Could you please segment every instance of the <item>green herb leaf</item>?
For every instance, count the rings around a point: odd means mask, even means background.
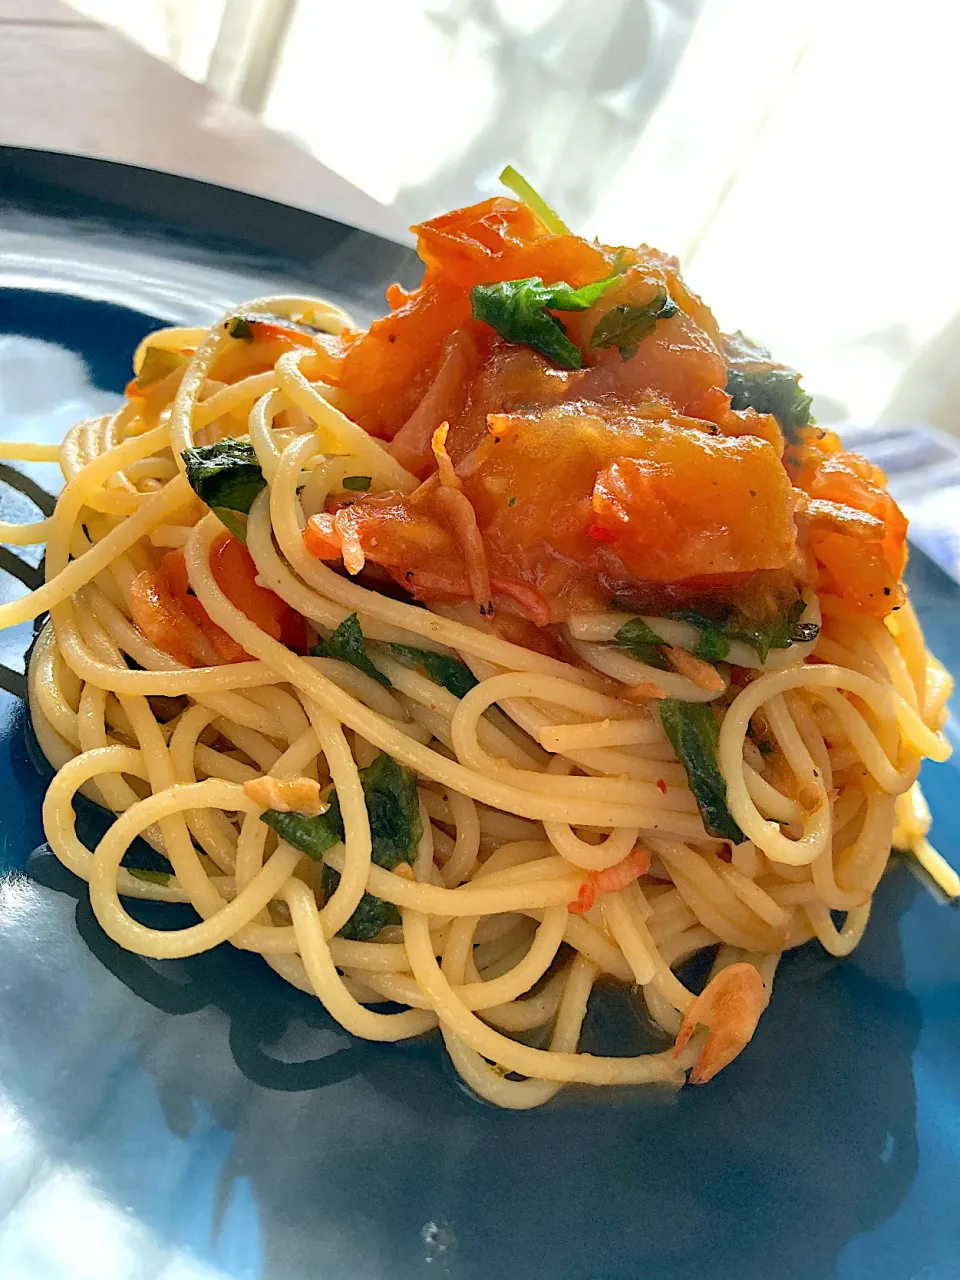
[[[474,286],[471,292],[472,316],[490,325],[509,342],[527,345],[540,352],[560,368],[569,369],[579,368],[583,362],[580,351],[566,336],[565,329],[559,321],[544,310],[545,293],[538,281],[520,280]]]
[[[803,623],[799,621],[805,609],[804,601],[798,598],[784,613],[770,623],[762,624],[734,615],[723,621],[713,620],[696,611],[684,610],[674,612],[671,617],[692,623],[701,632],[693,653],[711,663],[728,657],[730,642],[738,641],[755,650],[761,663],[765,662],[771,650],[788,648],[795,643],[806,643],[816,639],[820,628],[814,623]]]
[[[812,398],[799,385],[800,376],[796,371],[775,362],[764,349],[737,332],[726,339],[725,352],[728,364],[726,390],[731,397],[731,407],[736,410],[752,409],[775,416],[790,443],[799,443],[799,430],[813,423],[810,413]]]
[[[523,178],[513,166],[507,165],[500,174],[498,179],[523,202],[528,205],[548,230],[555,234],[571,234],[570,230],[554,211],[546,203],[527,180]]]
[[[372,941],[387,925],[399,925],[401,921],[400,913],[394,904],[385,901],[365,891],[351,916],[338,932],[345,939],[357,941]],[[339,883],[340,875],[334,868],[324,865],[322,872],[322,885],[325,896],[329,899]]]
[[[359,770],[371,826],[372,859],[379,866],[391,871],[401,862],[413,863],[423,833],[417,791],[416,774],[387,754],[382,752],[367,768]]]
[[[610,643],[613,647],[627,651],[633,657],[649,666],[659,670],[668,671],[672,669],[663,654],[662,649],[665,642],[640,618],[632,618],[620,628]]]
[[[229,508],[223,506],[211,508],[213,512],[230,533],[246,546],[247,540],[247,525],[246,518],[242,513],[236,512]]]
[[[361,492],[369,490],[371,486],[372,480],[372,476],[365,476],[358,475],[345,477],[342,481],[342,487],[344,490]]]
[[[685,702],[667,697],[659,702],[661,722],[679,760],[684,766],[706,830],[712,836],[739,844],[746,838],[727,807],[727,787],[717,761],[718,722],[709,704]]]
[[[613,274],[600,280],[575,289],[563,281],[549,286],[543,286],[547,299],[545,305],[550,309],[575,312],[588,310],[617,279],[617,274]],[[534,279],[535,284],[540,282]]]
[[[250,444],[228,437],[213,444],[185,450],[183,454],[187,478],[196,493],[235,534],[236,528],[231,528],[221,513],[222,509],[248,514],[255,499],[266,485],[255,451]]]
[[[383,752],[360,775],[370,824],[372,862],[391,871],[402,862],[413,863],[422,832],[415,774]],[[344,839],[345,831],[337,795],[332,792],[328,811],[316,818],[270,810],[261,815],[263,821],[289,843],[316,861],[334,844]],[[366,892],[354,913],[340,931],[341,936],[355,940],[370,940],[387,924],[399,923],[399,916],[394,906]],[[323,888],[329,897],[339,882],[339,872],[325,864],[322,875]]]
[[[381,753],[368,767],[359,771],[370,823],[373,862],[390,871],[400,863],[414,859],[422,833],[415,774],[386,753]],[[309,818],[299,814],[268,810],[260,816],[288,842],[315,860],[319,860],[327,849],[346,836],[336,791],[330,794],[330,807],[323,815]]]
[[[732,369],[728,370],[726,390],[731,397],[731,407],[737,411],[752,407],[760,413],[769,413],[775,416],[790,442],[797,443],[796,430],[811,424],[810,409],[812,399],[799,385],[799,375],[787,369],[773,368],[748,374]]]
[[[601,317],[594,329],[591,339],[591,346],[597,348],[616,347],[625,361],[637,354],[639,343],[654,332],[658,321],[670,318],[677,313],[678,308],[662,285],[652,301],[644,305],[624,304],[617,305]]]
[[[137,386],[140,390],[144,390],[160,381],[185,363],[186,357],[174,351],[148,346],[145,350],[140,370],[135,380]]]
[[[166,872],[146,869],[134,868],[125,868],[129,873],[133,877],[144,882],[164,886],[169,885],[172,877],[170,873]]]
[[[236,315],[226,322],[226,329],[229,335],[234,338],[241,341],[252,343],[254,339],[254,331],[250,322],[243,315]]]
[[[771,650],[788,648],[795,643],[807,643],[816,639],[820,629],[816,623],[801,623],[800,619],[805,609],[804,601],[798,598],[780,617],[768,624],[754,624],[748,621],[741,620],[725,628],[731,639],[739,640],[753,649],[761,662],[765,662]]]
[[[490,325],[508,341],[533,347],[562,368],[571,369],[582,367],[581,352],[566,335],[563,324],[546,309],[566,311],[584,311],[595,302],[617,277],[610,277],[576,289],[563,282],[548,286],[538,277],[506,281],[474,286],[471,292],[472,313],[474,318]]]
[[[405,664],[423,669],[429,677],[460,699],[478,683],[468,666],[450,657],[428,650],[403,644],[389,643],[389,650]]]
[[[325,813],[315,817],[306,817],[300,813],[268,810],[261,815],[261,820],[277,832],[280,837],[315,861],[321,861],[323,853],[345,837],[339,808],[331,804],[331,808]]]
[[[367,654],[363,635],[357,614],[353,613],[342,621],[328,640],[321,640],[310,651],[311,656],[330,658],[349,663],[385,687],[390,687],[390,680],[377,669]]]
[[[253,342],[258,336],[258,326],[269,326],[274,329],[281,328],[311,336],[330,332],[325,329],[300,320],[272,313],[251,311],[237,313],[225,322],[224,327],[230,336],[246,342]]]
[[[699,638],[693,651],[696,656],[711,663],[728,658],[730,644],[730,637],[721,626],[697,611],[681,610],[671,614],[672,618],[688,622],[699,630]]]

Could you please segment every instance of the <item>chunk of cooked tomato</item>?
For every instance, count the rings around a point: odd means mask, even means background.
[[[815,429],[805,432],[803,444],[789,448],[785,461],[796,485],[810,496],[866,513],[880,523],[876,530],[849,522],[847,529],[811,528],[808,542],[820,569],[821,589],[842,599],[851,610],[882,618],[903,600],[901,582],[907,559],[907,520],[887,489],[883,472],[861,456],[844,451],[836,434]]]
[[[368,432],[390,440],[414,412],[435,377],[446,337],[469,319],[471,312],[469,294],[451,284],[439,283],[424,287],[410,295],[399,308],[372,324],[366,333],[347,351],[340,373],[340,386],[345,396],[345,408]]]
[[[618,406],[579,403],[491,417],[486,438],[460,461],[459,472],[483,539],[496,598],[537,623],[556,621],[580,609],[606,606],[616,595],[639,583],[715,582],[792,565],[797,551],[792,488],[773,447],[757,437],[729,438],[699,430],[660,405],[658,418]],[[411,496],[383,495],[357,500],[346,513],[367,559],[381,566],[420,599],[436,599],[470,595],[463,555],[441,505],[435,501],[435,476]],[[329,559],[337,541],[330,517],[317,517],[317,528],[306,535],[307,548]]]
[[[190,588],[183,550],[179,548],[165,554],[159,565],[138,575],[131,587],[130,602],[135,622],[151,642],[187,666],[204,660],[200,635],[223,662],[243,661],[248,657],[242,646],[212,620]],[[306,627],[303,619],[279,597],[256,583],[256,568],[247,548],[225,531],[211,546],[210,561],[211,572],[217,584],[230,601],[267,634],[300,652],[306,650]]]
[[[646,394],[658,395],[667,399],[681,412],[689,412],[688,406],[695,405],[706,392],[725,381],[726,372],[723,360],[713,343],[692,318],[681,311],[669,319],[658,321],[656,330],[640,342],[635,354],[625,360],[616,348],[593,352],[589,358],[594,366],[582,385],[582,393],[589,397],[617,396],[626,400]]]
[[[338,511],[314,516],[303,537],[312,555],[343,560],[350,572],[375,564],[421,600],[455,599],[472,594],[460,537],[478,542],[461,500],[439,501],[431,445],[437,425],[449,423],[446,449],[475,514],[497,606],[537,626],[627,596],[654,608],[704,593],[741,593],[738,600],[794,599],[797,586],[816,582],[857,610],[883,616],[901,597],[906,523],[877,469],[843,450],[836,436],[812,429],[785,453],[781,427],[771,414],[731,409],[723,337],[710,310],[682,281],[676,260],[647,247],[619,250],[549,230],[529,207],[513,199],[493,199],[442,215],[415,228],[426,275],[418,290],[389,289],[390,315],[321,353],[342,391],[344,408],[370,432],[392,442],[393,456],[426,482],[413,495],[369,495]],[[583,368],[562,371],[523,344],[510,344],[470,315],[473,285],[531,277],[578,286],[617,276],[589,309],[554,315],[580,351]],[[593,345],[604,317],[638,320],[669,294],[677,312],[624,335],[620,346]],[[793,479],[798,489],[833,510],[803,511],[803,544],[798,547]],[[459,533],[451,524],[453,506],[460,511]],[[838,516],[841,507],[870,519]]]
[[[628,400],[638,394],[653,394],[669,400],[679,410],[689,412],[689,406],[700,400],[709,389],[726,384],[726,367],[715,340],[703,326],[706,316],[712,329],[716,327],[712,317],[695,295],[687,295],[688,306],[698,307],[696,316],[685,311],[683,296],[675,299],[680,308],[672,317],[658,321],[651,333],[622,350],[616,346],[593,346],[594,335],[610,311],[622,312],[628,321],[632,309],[644,310],[677,286],[664,269],[664,259],[637,251],[637,260],[589,309],[563,318],[570,338],[577,344],[591,373],[582,382],[581,393],[588,398],[613,394]]]
[[[528,205],[509,198],[492,198],[471,206],[454,210],[411,228],[418,234],[418,253],[425,264],[428,275],[441,274],[453,283],[468,287],[487,280],[506,278],[488,274],[511,256],[537,240],[552,236]]]
[[[613,535],[612,547],[639,579],[664,582],[781,569],[792,560],[796,543],[791,487],[774,449],[766,442],[751,436],[733,438],[671,429],[647,432],[644,451],[618,459],[597,476],[592,502],[599,524]]]
[[[211,573],[221,590],[231,603],[271,637],[294,647],[302,636],[302,618],[274,592],[257,584],[257,570],[252,557],[245,546],[229,534],[223,534],[211,545],[210,562]]]
[[[371,433],[391,440],[414,413],[440,368],[445,340],[472,317],[470,290],[474,284],[536,276],[551,284],[562,280],[576,287],[601,279],[610,272],[611,257],[599,246],[574,235],[552,235],[526,205],[509,199],[494,199],[446,214],[413,228],[418,234],[418,251],[427,268],[422,286],[411,292],[395,289],[390,291],[391,314],[375,322],[347,351],[338,375],[347,410]]]

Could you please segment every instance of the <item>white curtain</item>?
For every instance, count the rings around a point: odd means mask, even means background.
[[[518,167],[574,227],[609,242],[648,241],[680,255],[687,277],[713,307],[724,327],[747,330],[803,372],[821,421],[925,420],[957,431],[960,385],[953,356],[960,327],[960,252],[956,134],[960,119],[960,5],[942,0],[661,0],[136,0],[72,0],[80,8],[121,28],[181,69],[240,102],[411,222],[495,192],[497,172],[508,161]]]

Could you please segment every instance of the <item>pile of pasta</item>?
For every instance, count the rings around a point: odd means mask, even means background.
[[[951,680],[928,652],[909,602],[884,620],[847,611],[835,597],[805,593],[802,639],[764,655],[734,640],[718,684],[672,669],[654,669],[614,642],[631,615],[581,614],[562,625],[568,661],[504,639],[470,600],[424,607],[310,555],[302,538],[308,519],[357,476],[375,491],[411,492],[418,480],[340,408],[338,389],[310,374],[311,346],[289,343],[266,370],[229,315],[207,330],[162,329],[146,338],[133,361],[138,380],[119,412],[77,424],[59,447],[3,445],[2,457],[59,463],[65,482],[52,518],[0,530],[8,544],[46,543],[46,584],[0,609],[5,627],[50,611],[29,662],[29,699],[37,739],[56,771],[43,808],[44,829],[56,857],[86,882],[99,924],[122,948],[157,959],[194,955],[224,942],[259,954],[286,981],[315,996],[350,1034],[390,1042],[439,1030],[458,1073],[480,1097],[510,1109],[538,1106],[567,1084],[624,1085],[706,1080],[734,1057],[753,1035],[783,952],[816,937],[832,955],[845,956],[861,939],[892,842],[915,851],[949,891],[952,875],[924,839],[929,822],[915,781],[922,757],[946,758],[940,727]],[[653,698],[636,697],[654,678],[659,699],[717,707],[715,761],[739,840],[708,834],[682,751]],[[592,988],[609,980],[632,986],[663,1047],[642,1056],[597,1056],[577,1051]],[[263,478],[239,529],[200,500],[186,473],[190,457],[226,438],[243,441]],[[309,298],[273,297],[245,305],[246,322],[279,317],[337,334],[350,322],[335,306]],[[149,929],[128,911],[128,898],[191,904],[200,920],[182,929]],[[79,791],[118,816],[95,849],[77,838],[73,801]],[[670,652],[695,650],[697,627],[684,619],[641,619]],[[144,602],[178,634],[185,651],[173,657],[137,624]],[[714,947],[710,982],[698,995],[677,975],[678,965]],[[234,352],[231,381],[210,376],[223,352]],[[160,855],[145,868],[138,837]]]

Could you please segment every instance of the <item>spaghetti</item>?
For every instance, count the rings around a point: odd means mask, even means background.
[[[769,998],[780,954],[815,937],[834,956],[857,946],[892,844],[911,850],[950,894],[957,879],[931,846],[916,777],[922,757],[947,758],[941,727],[951,680],[927,650],[901,583],[904,525],[878,474],[810,423],[796,377],[718,329],[661,254],[589,245],[531,206],[498,199],[420,227],[426,282],[414,295],[390,290],[391,315],[360,334],[336,306],[303,297],[258,299],[206,330],[164,329],[143,340],[121,410],[74,426],[58,451],[6,444],[4,457],[59,461],[66,482],[51,518],[0,532],[7,543],[46,542],[46,584],[0,609],[4,627],[49,612],[29,666],[30,709],[38,741],[57,772],[44,801],[44,830],[57,857],[86,882],[101,926],[120,946],[155,959],[190,955],[226,942],[256,953],[358,1037],[395,1041],[439,1028],[456,1069],[476,1094],[506,1108],[535,1107],[570,1082],[601,1085],[707,1081],[747,1044]],[[591,988],[604,977],[632,985],[663,1038],[663,1050],[637,1057],[599,1057],[577,1051]],[[123,904],[130,897],[190,903],[200,921],[173,932],[140,925]],[[95,850],[77,838],[73,801],[79,790],[118,816]],[[687,957],[717,947],[709,985],[697,996],[675,972]],[[163,872],[129,863],[138,836],[162,856]]]

